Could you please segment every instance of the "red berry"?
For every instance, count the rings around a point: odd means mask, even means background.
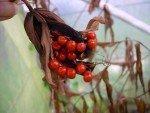
[[[85,82],[89,82],[92,81],[92,72],[87,70],[87,71],[84,72],[84,80]]]
[[[88,32],[86,36],[88,40],[89,39],[95,39],[96,37],[96,35],[94,31],[89,31],[91,32]]]
[[[60,45],[65,45],[67,42],[67,38],[66,38],[63,36],[59,36],[57,40]]]
[[[76,72],[79,74],[81,74],[85,72],[86,68],[86,66],[84,64],[80,63],[78,64],[77,64],[76,68]]]
[[[72,40],[71,40],[67,42],[66,48],[67,48],[69,52],[72,52],[76,50],[76,42]]]
[[[76,58],[76,53],[74,52],[70,52],[67,54],[67,58],[70,60],[75,60]]]
[[[57,43],[59,42],[53,41],[52,44],[52,49],[57,50],[58,50],[62,47]]]
[[[66,54],[63,52],[59,52],[57,58],[59,61],[64,61],[66,58]]]
[[[65,66],[60,66],[58,69],[57,74],[62,77],[65,77],[67,71],[67,67]]]
[[[62,48],[62,50],[61,51],[65,53],[67,53],[67,52],[66,48]]]
[[[51,69],[54,70],[58,69],[60,65],[59,61],[57,59],[54,59],[50,60],[49,64],[48,64]]]
[[[77,43],[77,49],[76,47],[77,51],[82,52],[86,49],[86,47],[85,43],[81,42],[79,43]]]
[[[87,43],[87,46],[91,49],[95,48],[97,43],[95,39],[89,39]]]
[[[71,79],[75,78],[76,74],[76,72],[74,68],[67,68],[67,70],[66,77]]]

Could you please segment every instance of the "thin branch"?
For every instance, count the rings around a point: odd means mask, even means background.
[[[74,28],[76,24],[84,12],[86,7],[87,7],[87,3],[83,8],[83,9],[76,19],[73,25]]]

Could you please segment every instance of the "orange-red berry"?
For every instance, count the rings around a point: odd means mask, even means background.
[[[76,67],[76,72],[79,74],[83,74],[86,70],[86,66],[82,63],[78,63]]]
[[[61,48],[61,44],[60,46],[59,43],[55,41],[53,41],[52,44],[52,49],[57,50],[59,50]]]
[[[51,61],[50,59],[48,66],[49,64],[50,69],[55,70],[57,70],[59,68],[60,64],[58,60],[56,59],[52,59]]]
[[[67,54],[67,58],[70,60],[75,60],[76,58],[76,53],[74,52],[70,52]]]
[[[65,66],[60,66],[58,69],[57,74],[62,77],[65,77],[67,72],[67,67]]]
[[[57,40],[60,45],[65,45],[67,42],[67,38],[63,36],[58,36],[58,39]]]
[[[63,61],[66,60],[66,53],[62,52],[59,52],[57,58],[59,61]]]
[[[67,50],[70,52],[72,52],[76,51],[76,42],[72,40],[69,40],[66,45]]]
[[[92,80],[92,72],[87,70],[87,71],[84,72],[84,77],[83,77],[85,82],[91,82]]]
[[[97,43],[95,39],[89,39],[87,43],[88,48],[93,49],[95,48]]]
[[[76,75],[76,72],[74,68],[67,68],[67,70],[66,77],[72,79],[74,79]]]
[[[78,52],[82,52],[85,51],[86,47],[86,44],[82,42],[78,43],[77,44],[77,48],[76,48]]]
[[[89,31],[91,32],[88,32],[86,36],[88,40],[89,39],[95,39],[96,37],[96,35],[94,31]]]

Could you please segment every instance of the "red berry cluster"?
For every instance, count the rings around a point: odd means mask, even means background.
[[[85,44],[85,42],[81,42],[77,43],[73,40],[70,40],[69,37],[67,37],[60,35],[55,36],[55,38],[53,38],[52,45],[52,47],[54,55],[55,58],[50,60],[49,63],[49,68],[56,71],[59,76],[61,77],[65,77],[71,79],[75,78],[77,73],[78,74],[83,75],[83,78],[85,82],[90,82],[92,79],[92,73],[85,64],[80,61],[80,62],[77,61],[78,57],[77,58],[77,53],[83,53],[86,49],[87,48],[94,49],[96,46],[96,36],[95,32],[88,32],[86,36],[87,40]],[[65,61],[74,62],[76,62],[76,65],[73,67],[66,65],[65,66]]]

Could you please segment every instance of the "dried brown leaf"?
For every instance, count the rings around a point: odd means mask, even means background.
[[[62,19],[54,13],[45,9],[41,8],[37,8],[33,10],[37,11],[40,15],[41,15],[46,18],[50,18],[48,19],[53,20],[61,23],[65,23],[63,19]]]
[[[40,55],[40,59],[42,67],[42,68],[44,71],[46,76],[45,79],[51,86],[56,87],[56,86],[52,80],[52,77],[51,72],[48,66],[50,51],[50,43],[51,43],[49,39],[48,38],[50,37],[49,30],[47,24],[45,20],[39,13],[35,11],[36,12],[29,12],[26,17],[24,24],[25,29],[29,38],[32,42],[39,53]],[[42,28],[37,28],[38,29],[33,28],[35,27],[34,25],[33,18],[35,18],[38,25],[40,24],[40,26],[38,26]],[[37,30],[41,31],[40,33],[36,31]]]
[[[90,13],[92,13],[95,8],[100,6],[99,5],[100,0],[91,0],[91,1],[88,11]]]
[[[110,33],[112,41],[113,43],[114,41],[114,32],[112,28],[113,22],[112,17],[111,19],[111,15],[109,11],[106,7],[105,5],[104,8],[105,15],[104,15],[106,20],[105,21],[105,35],[106,37],[107,30],[110,29]]]
[[[107,67],[103,70],[102,74],[102,78],[106,85],[106,86],[109,85],[109,79],[108,72],[107,68],[109,67]]]
[[[131,40],[127,39],[125,41],[126,50],[125,61],[126,63],[127,61],[127,65],[125,65],[124,67],[125,69],[125,66],[127,66],[130,76],[131,81],[135,80],[134,79],[134,74],[135,76],[134,71],[134,63],[135,65],[134,59],[133,48],[133,44]]]
[[[140,82],[143,88],[143,92],[145,93],[145,88],[143,76],[142,62],[141,59],[142,61],[141,56],[140,43],[136,43],[135,47],[136,49],[136,55],[137,59],[136,64],[136,77],[139,77]]]
[[[90,20],[86,28],[86,30],[98,30],[99,24],[99,23],[104,24],[105,24],[105,19],[104,18],[99,16],[100,17],[95,17]]]
[[[24,27],[27,34],[30,40],[34,45],[39,54],[42,54],[42,47],[40,39],[38,36],[38,35],[35,30],[34,28],[33,21],[33,15],[31,13],[27,13],[24,23]]]
[[[136,98],[135,101],[137,108],[138,112],[141,113],[145,113],[146,109],[146,103],[143,101],[145,100],[139,99]]]
[[[111,104],[112,109],[113,109],[113,105],[112,92],[112,87],[110,83],[109,82],[108,70],[106,69],[109,67],[107,67],[103,70],[102,77],[103,81],[105,82],[107,94],[109,100]]]
[[[113,106],[112,91],[112,86],[109,84],[106,85],[107,95],[109,100],[112,106]]]
[[[84,97],[82,95],[83,105],[83,113],[87,113],[88,109],[88,106]]]
[[[93,90],[90,94],[90,97],[94,103],[98,102],[96,101],[96,97],[94,93],[94,92]]]

